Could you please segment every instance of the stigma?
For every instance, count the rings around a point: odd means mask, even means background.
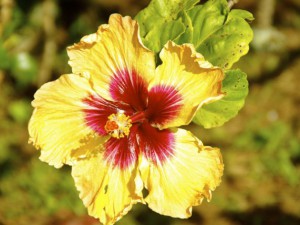
[[[112,114],[109,116],[104,128],[105,128],[106,132],[112,136],[113,137],[118,139],[129,135],[130,131],[130,129],[132,125],[130,117],[126,116],[123,112],[119,112],[115,114]]]

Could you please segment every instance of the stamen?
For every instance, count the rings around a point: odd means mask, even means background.
[[[123,113],[119,113],[115,114],[111,114],[108,118],[108,121],[106,122],[105,127],[106,132],[112,136],[113,137],[118,139],[129,135],[130,129],[132,125],[131,120],[130,118]]]

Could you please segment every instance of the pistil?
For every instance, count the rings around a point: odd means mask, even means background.
[[[146,121],[146,116],[144,111],[140,111],[136,113],[131,116],[130,117],[131,123],[142,123],[145,119]]]

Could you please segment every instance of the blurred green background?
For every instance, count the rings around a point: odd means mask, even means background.
[[[192,124],[188,127],[207,145],[221,147],[225,164],[225,172],[221,186],[214,191],[212,203],[205,202],[200,206],[194,208],[192,218],[185,220],[174,219],[151,212],[146,206],[138,205],[117,224],[122,225],[197,225],[300,225],[300,63],[300,0],[241,0],[233,7],[248,10],[253,13],[256,19],[251,25],[255,35],[249,54],[245,56],[235,65],[247,73],[250,84],[250,91],[244,107],[236,118],[226,123],[223,127],[206,130]],[[68,167],[57,170],[38,160],[39,153],[28,142],[27,124],[32,112],[31,102],[34,92],[44,83],[71,71],[67,63],[66,47],[78,41],[84,35],[95,32],[99,24],[106,23],[109,15],[116,12],[126,15],[135,16],[137,12],[149,4],[147,0],[1,0],[0,22],[0,225],[95,225],[100,223],[87,215],[76,190]]]

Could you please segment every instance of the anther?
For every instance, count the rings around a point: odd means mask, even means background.
[[[130,118],[123,113],[115,113],[117,114],[112,114],[108,117],[108,121],[106,123],[104,129],[105,127],[106,132],[112,136],[113,137],[118,139],[129,135],[130,129],[132,125],[131,120]]]

